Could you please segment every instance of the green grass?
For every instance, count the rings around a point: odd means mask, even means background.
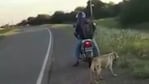
[[[3,34],[12,30],[11,28],[5,28],[7,29],[0,30],[0,34]]]
[[[144,79],[149,78],[149,64],[148,60],[140,60],[138,59],[133,65],[132,63],[133,68],[132,66],[132,73],[135,78],[139,78]]]
[[[0,37],[3,37],[13,35],[18,33],[17,30],[19,29],[15,28],[11,28],[13,27],[9,28],[6,28],[2,30],[0,30]]]
[[[121,28],[117,21],[112,18],[108,19],[96,20],[97,25],[97,29],[96,34],[95,36],[97,41],[100,48],[101,53],[103,54],[108,53],[112,51],[115,51],[119,53],[120,59],[119,58],[118,64],[119,68],[122,68],[122,70],[125,70],[130,72],[134,77],[139,78],[149,78],[149,36],[148,32],[144,30],[143,32],[134,29],[124,28],[126,29]],[[73,31],[72,25],[68,24],[57,24],[52,26],[54,27],[52,28],[59,28],[66,29],[64,30],[72,35],[74,30]],[[144,25],[141,26],[144,27]]]
[[[4,34],[12,30],[13,29],[3,29],[1,30],[0,31],[0,40],[4,38],[6,36],[2,35]]]
[[[99,25],[105,27],[112,28],[116,28],[120,27],[120,26],[117,20],[113,18],[108,18],[106,19],[102,19],[94,21],[98,24],[96,25]]]
[[[97,23],[97,30],[98,34],[95,36],[97,36],[97,40],[100,46],[101,53],[107,53],[113,51],[113,50],[119,53],[120,58],[118,62],[118,66],[121,68],[126,69],[128,70],[129,68],[130,74],[131,72],[133,76],[139,78],[149,78],[149,34],[145,32],[141,32],[137,30],[131,29],[125,29],[119,28],[119,25],[117,25],[117,21],[116,23],[114,19],[113,21],[111,17],[110,19],[108,19],[96,21]],[[137,66],[140,65],[142,66]],[[110,27],[112,28],[109,28]]]
[[[59,28],[61,29],[66,28],[72,28],[73,26],[74,25],[66,24],[52,24],[52,28]]]

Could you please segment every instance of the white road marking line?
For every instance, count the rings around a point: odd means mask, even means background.
[[[53,41],[52,36],[52,34],[50,30],[48,28],[49,36],[50,36],[48,48],[46,53],[44,61],[41,69],[40,73],[36,82],[36,84],[42,84],[42,82],[44,74],[48,60],[51,48],[52,44],[52,39]]]

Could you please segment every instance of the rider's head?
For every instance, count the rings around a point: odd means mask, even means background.
[[[86,14],[82,11],[81,11],[77,13],[76,17],[77,19],[86,18]]]

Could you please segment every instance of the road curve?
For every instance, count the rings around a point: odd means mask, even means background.
[[[47,28],[44,26],[37,26],[35,27],[25,27],[23,28],[18,31],[19,33],[15,35],[10,36],[0,40],[0,84],[44,84],[42,83],[46,84],[45,81],[47,81],[46,76],[45,74],[48,73],[49,68],[48,67],[50,66],[50,62],[47,62],[51,60],[51,59],[47,57],[50,56],[51,50],[49,53],[50,48],[47,48],[51,46],[49,43],[51,42],[51,35],[50,37]]]

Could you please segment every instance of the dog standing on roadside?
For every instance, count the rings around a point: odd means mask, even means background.
[[[108,68],[109,68],[109,69],[113,76],[117,76],[118,75],[114,73],[113,68],[113,64],[119,57],[117,53],[116,52],[112,52],[112,53],[107,54],[95,57],[96,58],[93,58],[90,68],[91,70],[91,81],[95,81],[101,79],[102,79],[101,72],[103,69]]]

